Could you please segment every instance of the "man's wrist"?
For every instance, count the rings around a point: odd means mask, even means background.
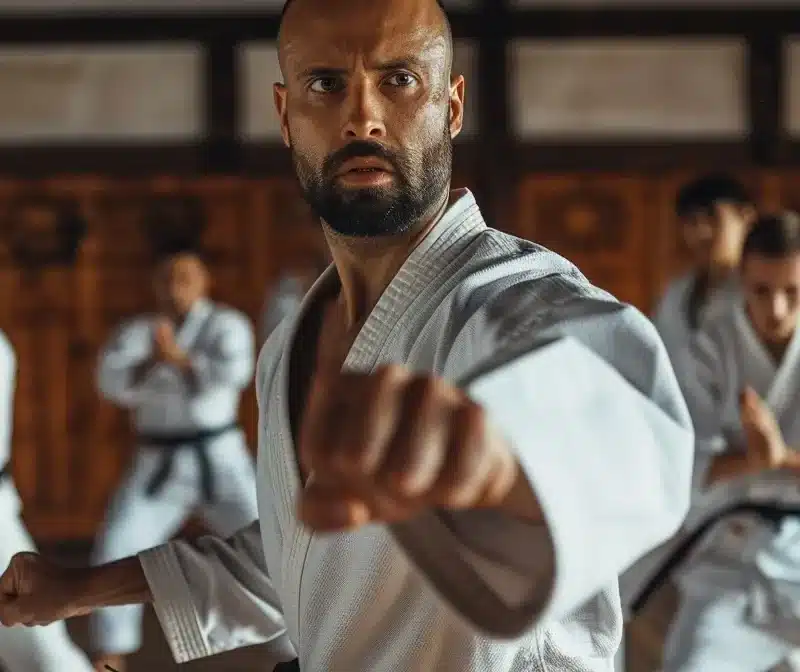
[[[116,606],[147,603],[152,602],[152,596],[138,557],[134,556],[119,561],[95,567],[67,571],[74,574],[68,578],[75,596],[70,602],[71,608],[71,616],[87,615],[98,609]]]

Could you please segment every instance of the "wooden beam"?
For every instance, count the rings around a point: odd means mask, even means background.
[[[0,18],[0,44],[11,45],[91,43],[138,43],[176,41],[214,42],[220,40],[237,42],[275,40],[278,34],[279,18],[274,12],[240,11],[215,13],[206,11],[191,14],[139,13],[113,15],[92,13],[80,13],[58,16],[13,16]],[[476,38],[486,33],[476,12],[448,12],[455,37]]]
[[[563,141],[541,142],[519,141],[506,152],[506,160],[514,165],[517,172],[521,174],[533,172],[564,171],[658,171],[689,165],[702,169],[727,169],[746,168],[752,161],[747,141],[733,142],[677,141],[672,139],[634,141],[622,138],[602,142],[577,142]]]
[[[237,45],[231,38],[219,37],[205,45],[204,74],[204,108],[206,123],[206,137],[204,167],[207,172],[236,173],[240,168],[240,161],[238,137],[239,114],[241,95],[241,79],[237,59]]]
[[[774,29],[753,30],[748,36],[748,62],[747,66],[748,84],[748,108],[751,155],[753,162],[757,165],[770,165],[778,159],[781,152],[782,127],[783,123],[782,114],[784,91],[784,73],[783,42],[781,34]]]
[[[751,33],[782,32],[786,34],[800,31],[800,12],[795,8],[775,7],[766,3],[758,8],[722,8],[708,9],[684,8],[566,9],[530,9],[513,11],[507,15],[501,29],[508,38],[570,39],[575,38],[620,38],[698,36],[739,36]]]

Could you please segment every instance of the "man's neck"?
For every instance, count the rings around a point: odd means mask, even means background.
[[[406,234],[382,238],[355,238],[340,236],[325,226],[324,230],[338,274],[340,283],[339,301],[343,308],[347,327],[352,328],[363,322],[377,303],[380,297],[411,253],[431,231],[442,217],[449,204],[449,199],[446,195],[437,206]]]

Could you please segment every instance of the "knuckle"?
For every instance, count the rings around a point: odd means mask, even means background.
[[[404,367],[395,363],[389,363],[384,365],[383,365],[376,370],[373,378],[380,386],[395,384],[402,380],[406,377],[406,371]]]

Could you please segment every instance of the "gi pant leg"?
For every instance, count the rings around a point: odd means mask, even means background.
[[[202,502],[199,513],[214,534],[224,538],[248,525],[258,518],[255,469],[253,459],[247,448],[243,433],[238,430],[215,441],[208,451],[214,475],[215,495],[214,502]]]
[[[157,450],[140,448],[137,452],[131,469],[113,498],[102,530],[95,544],[91,564],[100,565],[137,554],[142,551],[168,541],[182,526],[198,503],[199,491],[196,479],[183,478],[179,468],[157,493],[149,494],[145,491],[164,456]],[[100,610],[90,617],[90,644],[93,652],[124,655],[137,651],[141,647],[142,605],[131,605]]]
[[[71,639],[63,622],[58,622],[47,626],[30,628],[19,626],[8,628],[0,626],[0,663],[7,672],[91,672],[92,667],[87,657]],[[19,503],[11,483],[2,483],[0,487],[0,564],[4,570],[16,552],[36,552],[35,546],[19,517]]]

